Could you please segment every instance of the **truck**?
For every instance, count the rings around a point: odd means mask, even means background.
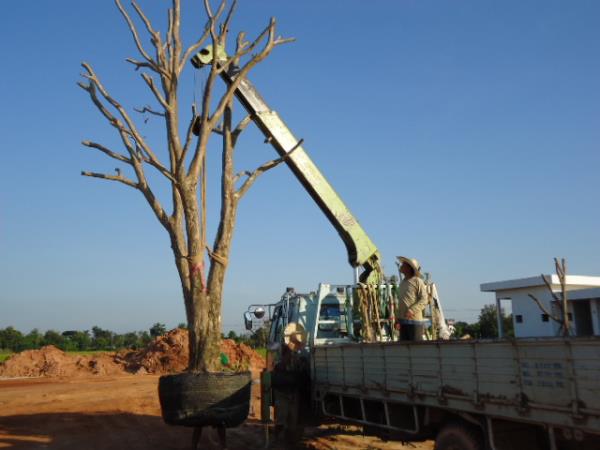
[[[288,289],[279,302],[269,305],[252,305],[244,316],[248,329],[256,328],[255,313],[265,311],[265,319],[270,313],[268,341],[268,367],[271,377],[276,419],[278,414],[278,391],[283,392],[285,401],[294,400],[306,403],[296,405],[298,413],[290,414],[284,404],[283,426],[289,429],[289,435],[296,437],[303,424],[333,420],[363,426],[364,432],[389,440],[414,441],[434,439],[436,450],[462,449],[467,450],[540,449],[600,449],[600,339],[591,337],[444,340],[364,342],[347,332],[347,292],[354,287],[322,284],[315,293],[300,294]],[[285,331],[296,328],[295,323],[307,330],[305,345],[295,353],[306,362],[283,371],[277,367],[277,360],[290,341]],[[305,390],[309,395],[290,396],[289,389]],[[306,386],[299,385],[296,380],[306,380]],[[305,372],[293,374],[296,367]]]
[[[600,449],[600,338],[588,337],[468,340],[444,339],[445,325],[439,302],[431,289],[429,341],[404,341],[398,339],[393,311],[395,285],[383,276],[379,251],[353,215],[304,150],[302,140],[298,140],[275,111],[271,109],[248,79],[239,80],[235,94],[252,119],[338,232],[347,250],[349,263],[355,269],[354,283],[346,285],[320,284],[315,292],[299,293],[289,287],[278,302],[250,306],[244,314],[245,327],[252,332],[268,326],[267,367],[262,377],[263,419],[270,420],[273,408],[276,424],[290,441],[299,438],[304,425],[332,421],[362,426],[364,433],[391,440],[410,441],[435,440],[435,450],[574,449]],[[222,48],[215,52],[209,45],[191,60],[196,67],[224,63],[226,56]],[[232,85],[237,75],[235,66],[220,73],[225,84]],[[371,326],[376,330],[369,336],[366,332]]]

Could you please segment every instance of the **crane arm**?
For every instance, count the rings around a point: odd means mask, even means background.
[[[285,157],[285,162],[299,181],[326,216],[339,234],[347,249],[349,264],[353,267],[362,267],[363,271],[360,275],[360,281],[365,283],[377,282],[381,272],[379,251],[351,212],[303,148],[302,143],[295,137],[276,111],[272,110],[248,79],[242,79],[234,94],[248,112],[252,119],[281,157]],[[195,67],[201,67],[212,62],[212,48],[207,48],[197,54],[192,60]],[[225,83],[229,86],[234,82],[236,75],[222,70],[221,76]]]

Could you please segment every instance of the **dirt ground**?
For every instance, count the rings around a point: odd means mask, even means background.
[[[16,354],[0,366],[0,449],[113,450],[191,449],[193,429],[169,426],[161,420],[157,386],[160,374],[182,372],[187,366],[189,356],[187,331],[177,329],[155,339],[146,348],[89,356],[79,356],[65,353],[52,345]],[[228,450],[249,450],[265,448],[265,429],[258,419],[260,408],[260,391],[257,381],[266,361],[250,347],[223,339],[220,349],[232,369],[250,369],[254,377],[252,405],[249,418],[243,426],[227,431]],[[384,442],[376,438],[361,436],[361,428],[335,425],[307,429],[301,448],[314,450],[387,449],[414,448],[424,450],[433,448],[430,442],[405,447],[398,443]],[[199,448],[204,449],[218,448],[218,438],[212,429],[204,431]],[[285,445],[272,441],[271,449],[285,449]]]
[[[0,449],[24,450],[29,449],[91,450],[126,449],[130,450],[155,449],[190,449],[192,430],[188,428],[167,426],[161,419],[157,393],[158,375],[131,375],[109,376],[98,375],[91,377],[63,378],[57,377],[0,379]],[[301,447],[314,450],[387,449],[432,449],[432,443],[413,444],[405,446],[399,443],[383,442],[377,438],[363,437],[358,428],[331,426],[308,429]],[[264,448],[264,429],[257,419],[259,400],[255,391],[252,415],[243,426],[228,431],[228,449],[248,450]],[[204,449],[216,448],[216,437],[210,432],[203,436],[200,447]],[[286,447],[275,443],[271,448],[280,449]]]

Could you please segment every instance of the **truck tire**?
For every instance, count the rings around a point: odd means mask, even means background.
[[[434,450],[483,450],[484,448],[482,440],[477,430],[469,426],[458,423],[450,423],[442,428],[436,437]]]

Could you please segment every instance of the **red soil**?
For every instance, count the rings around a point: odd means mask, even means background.
[[[155,338],[146,348],[139,350],[123,350],[116,353],[107,353],[90,356],[83,356],[68,354],[53,346],[47,346],[37,350],[29,350],[14,355],[0,366],[0,377],[76,377],[94,375],[145,374],[162,374],[182,372],[186,369],[189,356],[188,334],[187,330],[175,329],[162,336]],[[265,365],[264,359],[257,353],[249,347],[243,344],[237,344],[231,340],[222,340],[221,350],[228,358],[231,369],[247,368],[255,372],[260,371]]]
[[[62,450],[114,450],[185,449],[190,448],[192,433],[191,428],[166,426],[160,416],[157,388],[159,374],[185,370],[188,354],[187,330],[174,330],[154,340],[143,350],[87,356],[69,355],[52,346],[16,354],[0,366],[0,448],[28,449],[43,448]],[[228,448],[232,450],[258,450],[264,448],[264,428],[257,419],[260,409],[260,390],[256,378],[265,363],[263,358],[247,346],[224,339],[220,350],[227,355],[231,368],[247,366],[253,371],[252,404],[249,420],[239,428],[228,430]],[[359,427],[325,426],[307,429],[301,448],[316,450],[347,450],[363,448],[387,450],[408,448],[397,442],[383,442],[376,438],[362,437]],[[203,434],[199,447],[205,449],[218,448],[215,433],[209,428]],[[409,445],[413,449],[431,450],[432,442]],[[283,450],[287,447],[276,444],[270,448]],[[7,377],[29,377],[20,379],[11,379]],[[144,376],[135,376],[131,374],[149,374]]]

